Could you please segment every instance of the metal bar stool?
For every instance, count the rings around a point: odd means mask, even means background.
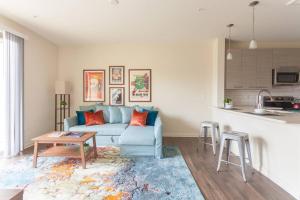
[[[241,167],[242,171],[243,180],[246,182],[247,180],[245,174],[245,145],[247,151],[249,163],[251,167],[252,168],[253,168],[252,164],[252,160],[250,148],[249,138],[247,133],[231,131],[229,132],[223,132],[221,138],[220,151],[219,155],[217,171],[219,172],[220,168],[221,162],[225,162],[227,164],[231,164],[236,165]],[[238,143],[239,152],[240,156],[240,165],[230,162],[229,163],[230,145],[232,140],[237,141]],[[226,160],[222,160],[222,156],[225,142],[226,142],[227,149],[226,156]]]
[[[213,149],[213,153],[215,156],[216,152],[216,149],[217,137],[220,138],[220,136],[219,123],[217,122],[209,121],[205,121],[201,123],[201,128],[199,138],[200,140],[202,135],[202,130],[204,133],[204,144],[212,145]],[[207,143],[207,138],[208,130],[210,127],[212,131],[211,132],[212,143]]]

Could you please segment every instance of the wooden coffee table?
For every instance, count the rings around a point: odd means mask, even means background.
[[[57,156],[66,157],[77,158],[81,158],[82,162],[82,168],[86,169],[86,158],[93,150],[94,158],[97,158],[96,141],[96,137],[95,139],[96,132],[85,132],[82,136],[78,138],[65,136],[57,137],[49,137],[48,135],[52,133],[45,134],[43,135],[32,139],[34,142],[34,144],[33,167],[37,168],[37,158],[40,157],[53,157]],[[85,154],[84,149],[84,143],[91,138],[93,138],[93,147],[89,149]],[[38,148],[39,144],[53,144],[53,147],[51,147],[39,153]],[[59,144],[79,144],[79,148],[73,145],[56,145]]]

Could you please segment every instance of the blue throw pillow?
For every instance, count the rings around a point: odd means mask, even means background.
[[[122,106],[123,107],[119,107],[122,115],[122,123],[125,124],[129,124],[129,122],[130,122],[133,111],[133,108],[132,107],[128,107]]]
[[[143,109],[142,113],[143,112],[148,112],[146,123],[146,125],[150,126],[154,126],[155,124],[156,119],[158,114],[158,111]]]
[[[76,124],[81,125],[85,125],[86,123],[85,117],[84,114],[86,112],[95,112],[92,110],[88,110],[84,111],[76,111],[77,117],[77,121],[78,123]]]
[[[122,115],[120,110],[119,107],[115,106],[110,106],[109,109],[109,122],[112,123],[121,123],[122,121]]]

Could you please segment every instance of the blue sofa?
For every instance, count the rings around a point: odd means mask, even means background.
[[[144,127],[138,126],[129,126],[129,123],[133,109],[135,109],[139,111],[144,108],[138,106],[132,107],[119,107],[113,106],[94,105],[90,106],[84,106],[80,107],[80,111],[91,110],[103,110],[104,114],[104,118],[107,123],[103,125],[85,126],[87,125],[78,125],[78,121],[77,116],[72,117],[64,119],[64,131],[92,131],[97,132],[96,137],[97,146],[111,145],[120,147],[121,156],[154,156],[157,158],[162,158],[162,124],[160,116],[158,115],[155,122],[154,126],[148,126]],[[153,109],[148,107],[145,109]],[[125,110],[127,112],[121,112]],[[118,110],[120,108],[120,112]]]

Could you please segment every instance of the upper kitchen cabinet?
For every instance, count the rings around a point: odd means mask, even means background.
[[[240,49],[236,49],[232,50],[233,60],[226,60],[226,89],[253,89],[268,88],[272,87],[272,67],[273,59],[272,61],[273,53],[273,49],[260,49],[256,50]]]
[[[243,50],[242,51],[242,69],[241,73],[243,78],[243,85],[244,89],[255,89],[257,86],[257,82],[256,78],[257,72],[257,51],[255,50],[251,50],[245,49]]]
[[[242,50],[240,49],[232,49],[231,51],[233,58],[232,60],[226,60],[226,88],[229,89],[243,89],[243,78],[241,73],[242,69]]]
[[[274,49],[273,58],[274,56],[273,63],[273,68],[291,66],[300,66],[300,49]]]
[[[256,66],[257,71],[256,75],[257,87],[260,88],[271,88],[272,86],[272,77],[273,59],[273,50],[271,49],[261,49],[257,50],[257,68]]]

